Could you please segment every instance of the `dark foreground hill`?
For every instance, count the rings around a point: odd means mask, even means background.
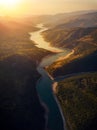
[[[32,23],[28,23],[23,21],[8,20],[4,19],[0,21],[0,130],[44,130],[45,128],[45,121],[46,123],[45,114],[46,110],[44,108],[41,104],[38,95],[36,91],[36,83],[40,76],[37,71],[36,68],[37,68],[37,64],[41,59],[43,56],[48,54],[51,53],[47,51],[39,48],[35,47],[33,42],[29,40],[30,37],[29,32],[37,30]]]
[[[66,120],[67,128],[69,130],[97,130],[97,95],[97,73],[85,73],[83,74],[65,79],[63,81],[59,82],[57,89],[57,94],[56,94],[59,100],[62,107],[63,112]]]

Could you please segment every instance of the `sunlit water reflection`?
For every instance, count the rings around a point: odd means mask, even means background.
[[[48,30],[48,28],[44,27],[43,24],[39,24],[35,27],[40,28],[40,30],[35,32],[30,33],[31,37],[31,40],[35,42],[36,46],[40,48],[44,48],[44,49],[56,52],[60,52],[63,50],[61,49],[60,49],[53,47],[50,46],[50,43],[44,40],[42,34],[40,34],[44,31]]]
[[[41,32],[45,31],[46,30],[48,29],[44,27],[43,24],[38,24],[37,27],[41,29],[40,30],[35,32],[29,33],[31,34],[31,38],[30,39],[36,43],[36,46],[40,48],[46,49],[54,52],[58,52],[56,54],[48,56],[42,59],[41,63],[38,65],[37,69],[38,71],[41,75],[42,76],[40,80],[38,81],[37,86],[37,91],[42,102],[44,102],[47,107],[49,111],[48,114],[47,127],[51,130],[66,130],[65,121],[61,110],[59,104],[56,99],[53,93],[52,86],[54,83],[54,81],[53,80],[43,68],[50,65],[51,64],[57,60],[61,58],[63,58],[72,52],[70,51],[72,50],[66,49],[61,49],[53,47],[51,47],[49,43],[45,41],[42,35],[41,36]]]

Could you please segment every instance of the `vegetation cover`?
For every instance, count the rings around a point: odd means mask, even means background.
[[[51,43],[51,45],[66,49],[67,47],[75,52],[67,58],[56,61],[52,64],[50,66],[46,67],[46,69],[57,81],[57,78],[61,79],[61,76],[69,77],[71,78],[65,78],[62,82],[61,80],[56,88],[57,93],[56,94],[56,95],[59,101],[63,111],[65,119],[66,119],[67,129],[70,130],[97,130],[97,12],[92,12],[94,13],[81,14],[68,16],[57,20],[54,27],[54,21],[50,21],[48,24],[51,28],[42,33],[45,39],[46,40]]]
[[[68,130],[97,130],[97,74],[96,72],[94,73],[86,73],[79,76],[76,76],[65,79],[63,81],[59,82],[57,89],[57,93],[56,94],[61,106],[66,120],[66,125],[67,123]]]
[[[52,27],[44,32],[43,33],[44,38],[51,43],[51,45],[59,47],[66,49],[67,48],[71,49],[75,52],[66,59],[55,62],[47,68],[47,70],[50,74],[54,76],[54,77],[71,73],[81,72],[86,71],[97,71],[97,64],[96,60],[97,50],[97,25],[96,27],[97,21],[97,12],[93,12],[95,13],[90,13],[72,16],[71,17],[69,16],[65,18],[64,19],[63,21],[59,20],[60,21],[58,25],[58,22],[57,25]],[[61,25],[60,23],[61,21]],[[93,20],[94,19],[96,20]]]
[[[14,19],[1,17],[0,22],[0,129],[9,130],[25,130],[29,129],[30,130],[35,129],[44,130],[45,126],[45,110],[41,104],[39,100],[39,98],[36,91],[36,83],[39,78],[40,78],[40,74],[37,71],[37,65],[44,56],[44,55],[48,55],[50,52],[43,49],[36,48],[34,42],[31,41],[30,38],[29,32],[35,31],[39,29],[35,27],[34,28],[35,24],[31,21],[26,19]]]

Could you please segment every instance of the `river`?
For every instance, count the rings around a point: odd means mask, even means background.
[[[38,71],[41,75],[41,79],[38,81],[37,86],[37,91],[41,100],[46,106],[48,109],[48,114],[47,127],[51,130],[66,130],[65,121],[64,117],[63,116],[62,112],[54,94],[52,87],[54,83],[54,81],[43,68],[51,64],[57,60],[61,58],[63,58],[68,55],[70,55],[71,51],[67,49],[66,50],[58,49],[60,48],[51,47],[49,43],[45,41],[42,35],[41,36],[41,32],[46,30],[48,29],[44,27],[43,24],[39,24],[36,26],[40,28],[40,30],[35,32],[30,33],[31,37],[31,41],[32,39],[36,44],[37,47],[42,48],[55,52],[55,51],[58,52],[58,53],[51,56],[45,57],[38,66],[37,69]]]

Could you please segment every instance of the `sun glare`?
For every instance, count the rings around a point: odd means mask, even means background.
[[[10,7],[8,8],[16,6],[19,2],[21,0],[0,0],[0,5],[6,8],[7,6],[7,8]]]

